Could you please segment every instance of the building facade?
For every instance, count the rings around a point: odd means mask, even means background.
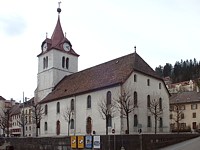
[[[64,36],[60,21],[60,7],[58,10],[58,20],[51,38],[45,39],[41,46],[41,52],[38,56],[38,79],[37,88],[35,92],[35,100],[41,104],[44,110],[44,115],[40,123],[41,132],[40,136],[58,136],[69,135],[106,134],[106,121],[102,119],[99,110],[99,103],[103,101],[110,105],[115,102],[125,93],[129,93],[130,103],[135,106],[129,115],[129,133],[132,134],[138,133],[138,129],[142,129],[142,132],[149,133],[154,132],[154,117],[150,112],[148,108],[149,106],[148,101],[155,99],[160,101],[160,109],[163,109],[163,113],[159,116],[158,127],[158,132],[169,132],[169,93],[163,81],[154,71],[136,52],[101,64],[78,72],[78,54],[73,50],[71,42]],[[108,132],[110,135],[113,128],[116,134],[125,134],[127,131],[127,121],[122,115],[122,110],[120,111],[115,111],[115,116],[108,118]],[[65,118],[65,114],[70,114],[69,118]]]

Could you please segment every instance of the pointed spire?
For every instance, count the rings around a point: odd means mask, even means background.
[[[52,47],[55,47],[63,40],[64,36],[60,21],[60,11],[61,13],[60,4],[62,2],[57,3],[59,4],[59,6],[57,10],[58,14],[58,18],[56,26],[53,33],[51,37],[52,43]]]

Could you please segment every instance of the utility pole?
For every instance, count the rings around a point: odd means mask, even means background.
[[[25,135],[25,120],[24,107],[24,91],[23,93],[23,102],[22,115],[22,126],[23,134],[23,138]]]

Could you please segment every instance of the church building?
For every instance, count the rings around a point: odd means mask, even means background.
[[[141,129],[143,133],[153,133],[155,124],[154,117],[148,109],[150,100],[155,99],[159,99],[159,105],[163,108],[163,112],[158,119],[158,132],[169,132],[169,93],[164,82],[146,62],[135,52],[98,65],[78,72],[78,59],[79,55],[73,50],[71,42],[65,36],[62,29],[60,15],[61,9],[58,7],[58,20],[52,35],[51,38],[46,38],[42,43],[41,48],[41,52],[38,56],[38,61],[37,88],[35,91],[35,101],[40,103],[44,110],[44,114],[40,123],[40,136],[56,136],[79,135],[94,135],[92,134],[101,135],[106,134],[106,120],[103,119],[100,113],[99,103],[104,102],[111,104],[115,102],[125,91],[130,94],[134,108],[129,115],[129,133],[134,134],[138,133],[138,129]],[[108,134],[112,134],[113,128],[116,134],[125,134],[127,130],[127,123],[126,118],[122,117],[122,110],[120,111],[115,110],[115,115],[109,118],[107,123],[108,129]]]

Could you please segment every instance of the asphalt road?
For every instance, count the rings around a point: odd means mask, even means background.
[[[200,137],[199,137],[197,138],[196,138],[182,142],[177,144],[173,145],[160,149],[161,150],[200,150]]]

